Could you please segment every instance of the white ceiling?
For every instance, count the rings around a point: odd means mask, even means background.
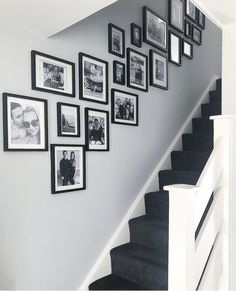
[[[222,27],[229,25],[236,22],[236,0],[193,0],[194,3],[210,18],[217,24]]]
[[[66,28],[85,18],[103,8],[117,1],[118,0],[0,0],[0,21],[6,23],[10,24],[29,31],[40,34],[46,37],[53,35]]]
[[[4,22],[22,29],[43,35],[45,37],[51,36],[85,18],[111,4],[118,0],[0,0],[0,22]],[[192,0],[207,16],[221,28],[225,26],[236,22],[236,0]]]

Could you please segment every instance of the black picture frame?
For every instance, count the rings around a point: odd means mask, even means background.
[[[177,34],[172,31],[169,31],[169,62],[170,62],[178,66],[181,66],[182,64],[182,60],[181,58],[182,52],[181,48],[182,44],[181,37]],[[176,50],[177,50],[178,60],[175,60],[173,57],[173,51]],[[174,42],[174,38],[178,43],[176,48],[176,45]]]
[[[131,23],[131,44],[137,47],[141,48],[142,46],[142,28],[136,24],[135,23]]]
[[[185,13],[186,17],[187,17],[193,21],[193,22],[197,22],[197,9],[195,5],[193,4],[191,0],[185,0]]]
[[[197,24],[203,29],[205,29],[205,16],[198,8],[197,13]]]
[[[80,137],[80,106],[78,105],[71,104],[59,102],[57,104],[57,122],[58,136],[63,137]],[[70,108],[73,112],[68,112],[69,116],[66,116],[66,111],[69,111]],[[73,119],[71,115],[75,115]],[[64,108],[64,113],[63,111]]]
[[[86,190],[86,158],[85,147],[84,145],[66,144],[51,144],[50,149],[51,147],[51,194],[59,194],[67,192]],[[63,152],[66,150],[70,157],[72,157],[72,152],[74,152],[75,158],[75,165],[68,160],[68,162],[60,163],[63,158]],[[80,183],[76,182],[80,178]],[[62,184],[64,180],[65,185]],[[79,163],[78,160],[78,154],[79,156]],[[64,173],[64,176],[61,175]],[[61,178],[64,177],[64,179]]]
[[[93,102],[97,103],[108,104],[108,93],[109,95],[108,88],[108,62],[104,60],[92,56],[84,53],[79,53],[78,57],[79,59],[79,99],[82,100]],[[86,61],[86,67],[84,66]],[[98,76],[97,78],[96,73]],[[100,74],[99,72],[100,69]],[[102,70],[102,75],[101,73]]]
[[[148,92],[148,56],[128,47],[127,49],[127,85],[130,89],[131,88],[145,92]],[[138,63],[137,64],[138,68],[135,69],[134,66],[135,66],[134,62]],[[141,65],[143,61],[143,71]],[[142,83],[141,85],[137,83]]]
[[[163,50],[163,51],[167,52],[168,48],[168,22],[161,17],[154,11],[146,6],[144,6],[143,9],[143,41],[152,46],[159,49]],[[151,22],[151,18],[155,19],[157,21],[152,21],[153,25],[155,26],[155,30],[159,30],[160,34],[161,34],[160,41],[153,36],[150,32],[150,31],[154,30],[147,26]],[[158,21],[159,26],[155,25]],[[153,34],[156,36],[157,34],[158,33]]]
[[[169,0],[169,24],[174,28],[181,32],[184,32],[185,25],[184,21],[185,9],[185,4],[184,0]],[[180,5],[179,7],[175,7],[176,4]],[[179,16],[179,12],[183,14]],[[176,9],[179,8],[181,9]]]
[[[199,45],[203,44],[202,43],[202,31],[199,29],[194,25],[192,27],[192,41]],[[199,37],[198,38],[196,34],[198,34]]]
[[[168,58],[164,55],[159,53],[159,52],[152,49],[149,50],[149,54],[150,66],[149,65],[150,73],[150,85],[157,88],[165,90],[168,90]],[[157,77],[159,74],[159,78]]]
[[[183,56],[184,56],[190,59],[193,59],[193,44],[188,41],[184,39],[182,39],[182,52]],[[187,50],[186,51],[186,46],[189,46],[190,50],[189,54]]]
[[[110,140],[109,129],[109,112],[103,110],[91,108],[85,108],[85,141],[86,151],[104,151],[106,152],[110,150],[110,143],[109,138]],[[96,129],[95,119],[96,121],[100,125],[100,129]],[[101,119],[103,119],[103,126],[101,126]],[[100,142],[99,140],[96,141],[97,138],[100,138]],[[93,128],[89,128],[92,124]],[[95,145],[91,143],[95,141]],[[99,144],[97,144],[97,141],[99,141]],[[93,138],[90,137],[93,136]],[[104,142],[104,144],[101,143]],[[88,119],[91,118],[90,120]]]
[[[108,52],[121,58],[124,58],[125,56],[125,30],[111,23],[109,23],[108,26]],[[114,34],[116,31],[116,41],[114,38]],[[118,42],[122,42],[121,44]],[[120,49],[120,53],[119,51]]]
[[[184,33],[187,38],[192,39],[192,24],[189,20],[185,19],[185,29]]]
[[[112,88],[114,89],[111,89],[111,114],[112,118],[111,122],[114,124],[126,125],[133,126],[138,126],[139,124],[139,96],[136,94],[116,89]],[[117,99],[120,99],[120,104],[117,104]],[[126,106],[129,101],[129,107]],[[131,106],[133,107],[133,111],[131,111]],[[128,110],[130,112],[125,112]]]
[[[6,92],[2,94],[3,110],[3,147],[4,151],[48,151],[48,104],[47,100],[43,99],[26,96],[19,95]]]
[[[71,97],[75,97],[75,63],[56,57],[37,51],[33,50],[31,52],[31,72],[32,90],[35,90],[64,96]],[[66,71],[66,76],[67,84],[64,83],[64,77]]]
[[[113,61],[113,83],[115,83],[121,85],[125,85],[126,75],[125,64],[118,61]]]

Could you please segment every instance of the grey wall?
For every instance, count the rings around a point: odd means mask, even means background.
[[[110,152],[106,153],[88,152],[87,157],[87,190],[53,196],[50,192],[50,153],[16,152],[9,153],[0,151],[0,194],[0,289],[74,289],[78,288],[150,174],[194,106],[213,74],[221,74],[221,32],[207,20],[202,46],[194,45],[194,57],[193,61],[183,58],[182,68],[169,64],[169,91],[164,91],[150,87],[148,94],[129,89],[127,91],[138,93],[140,98],[140,126],[136,128],[127,126],[110,125]],[[84,52],[109,61],[110,88],[127,89],[112,84],[112,61],[117,58],[107,53],[107,24],[111,22],[126,29],[126,45],[130,47],[130,22],[142,25],[142,6],[146,5],[155,10],[163,17],[167,17],[167,0],[121,0],[111,6],[50,39],[44,39],[1,23],[0,28],[1,41],[0,50],[0,90],[20,94],[47,99],[49,103],[49,143],[84,143],[83,110],[85,106],[110,110],[110,106],[97,105],[90,102],[83,102],[78,99],[78,76],[76,76],[77,95],[75,99],[37,92],[31,90],[30,51],[34,49],[72,61],[77,63],[77,52]],[[82,138],[57,138],[56,111],[56,102],[67,102],[81,105]],[[151,47],[144,44],[141,51],[147,54]],[[2,117],[2,108],[0,104],[0,114]],[[1,149],[3,141],[1,137],[0,142]]]

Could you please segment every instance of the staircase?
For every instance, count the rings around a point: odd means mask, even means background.
[[[213,121],[208,117],[221,114],[221,79],[216,80],[216,90],[209,92],[209,103],[201,105],[201,118],[194,118],[192,121],[192,134],[184,134],[182,137],[183,151],[175,151],[171,153],[171,170],[163,170],[159,172],[159,191],[151,193],[145,194],[145,203],[146,215],[129,220],[130,238],[130,242],[115,248],[110,251],[112,268],[112,274],[102,278],[90,284],[89,289],[92,290],[168,290],[168,232],[169,210],[169,197],[168,192],[163,190],[164,186],[175,184],[186,184],[195,185],[197,182],[206,163],[213,149]],[[209,202],[206,210],[195,234],[196,238],[213,199],[213,195]]]

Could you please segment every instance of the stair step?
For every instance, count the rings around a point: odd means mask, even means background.
[[[220,102],[222,98],[222,94],[221,90],[213,90],[215,91],[211,91],[209,92],[210,102]]]
[[[195,118],[192,120],[193,132],[194,133],[203,133],[212,132],[213,134],[213,120],[209,120],[209,118]]]
[[[216,86],[217,90],[222,90],[222,79],[218,79],[216,82]]]
[[[168,259],[167,255],[168,253],[168,221],[165,221],[161,222],[154,218],[152,218],[146,215],[129,220],[130,236],[130,240],[133,244],[134,243],[154,249],[159,251],[166,256],[166,259]]]
[[[168,225],[169,215],[169,195],[168,191],[159,191],[155,192],[147,193],[145,196],[145,203],[146,215],[147,215],[156,219],[161,222],[162,221],[166,221]]]
[[[135,283],[144,286],[148,289],[161,290],[168,290],[168,262],[162,254],[155,250],[142,246],[132,243],[128,243],[113,249],[111,251],[112,273],[122,277]]]
[[[202,104],[201,107],[201,113],[202,117],[208,117],[217,115],[221,115],[221,102],[212,102],[210,103]]]
[[[89,286],[89,290],[147,290],[147,288],[145,288],[139,285],[129,281],[119,276],[114,274],[111,274],[109,275],[97,280],[91,284]]]
[[[171,158],[172,170],[177,171],[202,171],[209,157],[211,152],[207,151],[173,151],[171,154]]]
[[[182,138],[183,146],[183,150],[186,151],[212,151],[213,149],[213,133],[199,133],[197,134],[183,134]]]
[[[201,173],[196,171],[179,171],[167,170],[163,170],[159,172],[159,184],[160,190],[163,190],[163,187],[168,185],[177,184],[184,184],[195,185],[197,182],[198,178],[199,178]]]

